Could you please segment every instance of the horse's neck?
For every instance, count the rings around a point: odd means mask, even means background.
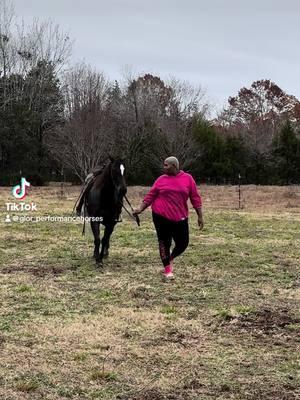
[[[103,173],[105,182],[108,183],[111,181],[111,166],[109,163],[105,169],[104,169]]]
[[[110,164],[104,169],[103,174],[103,189],[108,191],[110,190],[112,191],[114,187],[113,184],[111,174],[111,166]]]

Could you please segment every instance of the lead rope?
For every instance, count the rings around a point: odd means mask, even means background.
[[[132,212],[132,214],[130,213],[124,205],[122,202],[122,206],[131,218],[135,220],[138,226],[140,226],[140,220],[138,216],[133,214],[134,212],[133,208],[126,195],[124,195],[124,197],[128,204]]]

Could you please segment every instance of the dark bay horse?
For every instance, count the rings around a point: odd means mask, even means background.
[[[126,194],[127,190],[124,174],[125,167],[121,159],[116,159],[110,158],[110,162],[105,167],[101,174],[96,176],[86,199],[86,206],[89,217],[100,217],[102,218],[101,222],[90,220],[91,227],[94,237],[94,256],[96,263],[102,265],[103,263],[103,257],[108,256],[109,243],[111,235],[117,222],[118,222],[121,212],[123,203],[123,199]],[[100,224],[103,224],[105,228],[103,237],[101,243],[101,250],[99,254],[100,242]]]

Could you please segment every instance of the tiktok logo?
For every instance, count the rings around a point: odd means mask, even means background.
[[[22,176],[21,180],[21,184],[13,187],[12,192],[13,195],[16,199],[21,200],[25,198],[27,194],[27,192],[26,188],[30,187],[30,183],[24,178]]]

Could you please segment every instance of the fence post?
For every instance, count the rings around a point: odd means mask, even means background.
[[[238,176],[239,182],[239,187],[238,191],[239,195],[239,205],[238,209],[241,209],[241,186],[240,184],[241,180],[241,176],[239,172]]]
[[[61,191],[60,196],[62,200],[64,197],[64,170],[62,166],[61,173]]]

